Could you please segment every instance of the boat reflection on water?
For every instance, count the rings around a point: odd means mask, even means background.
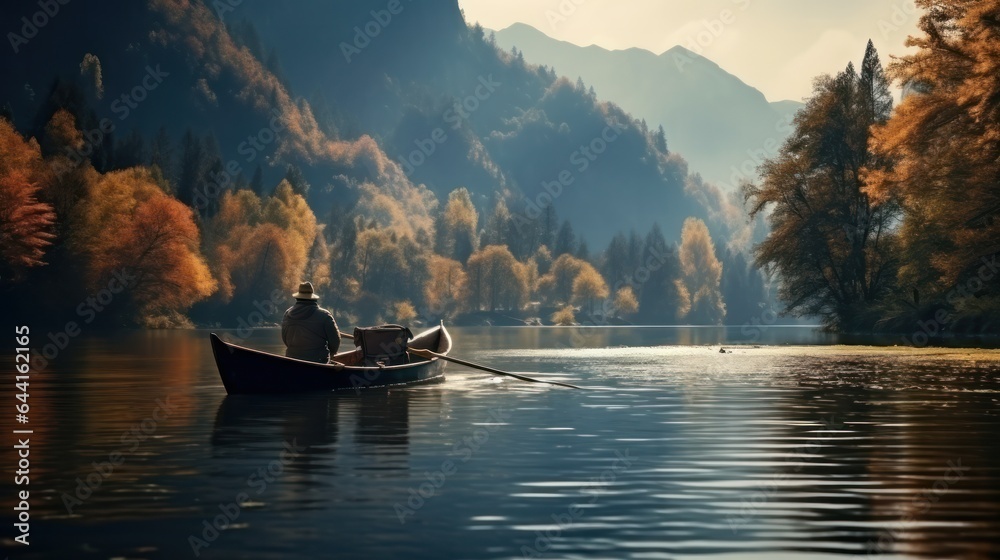
[[[281,467],[283,481],[300,481],[306,484],[320,484],[325,478],[311,475],[325,475],[338,470],[349,469],[362,476],[380,478],[395,476],[408,477],[410,431],[412,415],[440,414],[443,390],[440,383],[425,386],[391,389],[369,389],[362,391],[299,395],[260,396],[256,395],[231,395],[224,398],[217,411],[211,439],[213,462],[225,470],[222,476],[238,476],[254,465],[266,465],[276,459],[285,463]]]

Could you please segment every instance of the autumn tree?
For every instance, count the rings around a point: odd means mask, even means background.
[[[894,240],[892,232],[899,209],[890,197],[875,198],[869,197],[863,171],[871,173],[887,167],[889,163],[869,150],[870,127],[888,120],[891,108],[887,83],[874,48],[869,44],[860,76],[852,64],[841,74],[817,78],[813,95],[795,117],[795,129],[776,156],[761,164],[761,185],[745,184],[743,193],[750,204],[752,218],[770,208],[769,222],[772,233],[754,250],[757,266],[774,268],[782,280],[779,295],[785,302],[789,313],[800,316],[820,315],[828,326],[844,329],[863,328],[872,324],[871,309],[893,286],[895,277]]]
[[[249,189],[223,193],[217,213],[205,223],[205,243],[214,274],[219,282],[219,302],[232,307],[235,313],[250,308],[253,302],[270,296],[274,290],[290,293],[297,284],[308,276],[319,289],[329,281],[330,254],[320,238],[314,214],[301,196],[293,193],[290,186],[285,182],[276,189],[274,196],[262,200]]]
[[[583,260],[584,264],[580,271],[574,279],[572,285],[572,300],[573,302],[586,308],[590,313],[594,313],[594,304],[596,300],[602,300],[608,297],[609,293],[609,289],[606,282],[597,270],[591,265]]]
[[[572,326],[576,324],[574,309],[572,306],[567,305],[553,313],[550,319],[556,326]]]
[[[688,316],[690,322],[697,324],[721,324],[726,314],[726,307],[722,299],[720,285],[723,268],[715,253],[715,247],[707,227],[702,220],[695,218],[687,218],[683,224],[679,255],[683,280],[691,299],[691,309]]]
[[[444,231],[438,234],[444,236],[446,249],[449,255],[460,262],[465,262],[478,247],[478,214],[472,202],[468,190],[463,187],[451,192],[442,217]]]
[[[635,314],[639,309],[639,303],[631,286],[622,286],[615,294],[613,304],[616,311],[619,316],[629,316]]]
[[[409,267],[398,236],[388,229],[375,227],[366,229],[358,234],[353,269],[362,291],[377,295],[398,296],[398,293],[393,292],[393,287],[399,285],[399,280],[409,275]]]
[[[467,276],[461,263],[457,261],[438,255],[433,255],[429,258],[428,267],[429,280],[424,284],[424,299],[431,313],[442,318],[448,318],[460,311],[467,298]]]
[[[889,67],[889,75],[902,84],[907,93],[891,119],[875,129],[873,143],[876,156],[894,161],[894,166],[869,171],[869,191],[877,201],[900,200],[904,217],[899,236],[905,261],[900,270],[900,284],[909,291],[914,288],[940,294],[983,265],[982,260],[1000,251],[1000,132],[1000,46],[1000,1],[916,0],[916,5],[925,11],[919,21],[920,34],[906,41],[916,51],[900,57]]]
[[[87,196],[75,209],[74,223],[78,224],[71,241],[74,250],[86,256],[86,279],[92,290],[104,289],[114,277],[128,279],[127,294],[141,324],[158,317],[174,317],[213,292],[216,284],[200,251],[200,233],[190,209],[164,192],[147,168],[133,168],[99,176],[89,186]]]
[[[476,252],[469,259],[467,266],[468,289],[470,306],[474,309],[485,309],[491,311],[499,309],[517,310],[525,303],[529,292],[529,274],[526,266],[516,260],[505,246],[490,245]]]
[[[0,118],[0,259],[0,284],[20,279],[28,268],[44,265],[43,258],[54,237],[53,231],[56,216],[51,205],[38,200],[39,191],[51,181],[51,176],[42,159],[38,142],[23,140],[10,123]]]
[[[262,212],[262,221],[276,225],[288,235],[291,270],[298,276],[302,275],[308,263],[310,251],[314,244],[318,229],[316,217],[304,197],[296,192],[288,181],[283,180],[264,204]],[[291,277],[285,287],[289,289],[294,288],[299,281]]]
[[[579,274],[589,264],[569,254],[563,254],[553,262],[548,272],[539,279],[538,289],[544,300],[551,304],[571,304],[573,293],[573,284]]]

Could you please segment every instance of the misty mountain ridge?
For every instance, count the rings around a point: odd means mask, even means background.
[[[595,45],[584,47],[554,39],[527,24],[517,23],[495,33],[497,45],[508,50],[515,48],[531,63],[550,65],[559,74],[575,79],[579,78],[594,89],[598,97],[612,101],[638,118],[645,120],[651,129],[663,125],[671,151],[679,152],[690,164],[691,170],[729,190],[735,189],[741,179],[755,179],[755,168],[764,153],[770,157],[790,131],[791,116],[803,105],[795,101],[769,102],[760,91],[750,86],[712,61],[681,46],[676,46],[659,55],[644,49],[609,50]]]

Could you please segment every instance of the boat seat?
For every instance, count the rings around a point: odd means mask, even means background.
[[[354,339],[355,345],[361,348],[363,365],[368,367],[381,365],[386,366],[403,365],[409,363],[409,356],[407,352],[408,341],[413,338],[413,334],[408,328],[398,325],[389,324],[372,327],[354,328]]]

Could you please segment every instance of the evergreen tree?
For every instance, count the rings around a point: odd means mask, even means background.
[[[567,219],[561,225],[556,236],[553,256],[558,257],[564,254],[574,255],[577,249],[576,236],[573,230],[572,226]]]
[[[286,168],[286,173],[284,179],[288,181],[295,193],[305,197],[307,196],[310,186],[300,168],[290,163]]]
[[[601,271],[604,277],[613,285],[624,279],[625,276],[630,273],[630,264],[628,260],[628,242],[623,233],[620,232],[613,237],[604,253],[602,261]]]
[[[190,206],[194,206],[194,194],[200,184],[206,165],[205,153],[200,139],[189,129],[184,132],[181,143],[181,158],[179,163],[177,193],[180,200]]]
[[[249,185],[250,190],[260,197],[264,196],[263,170],[260,164],[257,164]]]
[[[756,263],[762,267],[773,266],[782,278],[781,296],[789,312],[798,316],[819,315],[828,325],[843,329],[870,328],[875,321],[872,307],[892,289],[895,277],[892,227],[898,215],[898,206],[890,200],[872,200],[867,193],[865,174],[885,167],[886,160],[873,156],[869,149],[870,128],[887,120],[891,106],[886,101],[887,82],[873,48],[868,48],[860,77],[852,65],[836,76],[817,79],[813,97],[795,118],[795,129],[777,156],[762,164],[762,185],[746,184],[744,194],[751,203],[751,217],[770,207],[771,234],[756,248]]]
[[[174,156],[172,144],[170,137],[165,127],[161,126],[158,131],[152,143],[149,160],[150,164],[159,167],[165,178],[172,183],[175,183],[176,176],[173,165]]]
[[[639,289],[639,317],[642,322],[652,324],[674,324],[687,315],[689,308],[689,297],[680,278],[680,263],[676,246],[667,243],[658,224],[654,224],[644,241],[640,242],[643,248],[637,259],[640,263],[647,254],[651,256],[658,255],[663,258],[654,259],[657,266],[642,269],[647,271],[648,277],[644,282],[633,274],[629,278]]]

